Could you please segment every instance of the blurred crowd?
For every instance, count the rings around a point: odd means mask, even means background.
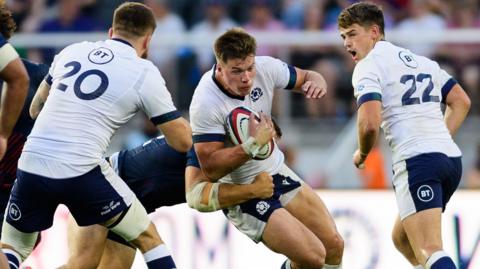
[[[250,32],[259,31],[279,32],[298,31],[337,31],[336,20],[342,9],[355,1],[347,0],[146,0],[140,1],[151,7],[157,19],[156,35],[161,37],[164,33],[189,33],[196,34],[200,37],[204,34],[217,34],[235,26],[241,26]],[[350,78],[355,64],[341,46],[307,46],[301,45],[288,48],[260,45],[256,54],[278,57],[298,67],[315,70],[324,75],[329,84],[329,91],[326,97],[321,100],[306,100],[302,96],[288,95],[290,117],[310,120],[327,119],[350,119],[356,109]],[[124,1],[118,0],[6,0],[8,8],[12,11],[20,33],[79,32],[106,31],[110,27],[113,9]],[[414,39],[418,31],[431,31],[438,32],[448,29],[461,29],[480,28],[480,0],[371,0],[381,5],[384,11],[387,36],[389,30],[397,30]],[[166,80],[178,108],[187,112],[193,91],[203,72],[211,68],[215,60],[211,47],[186,47],[170,47],[151,50],[149,57],[159,68]],[[399,44],[409,48],[415,53],[431,57],[436,60],[461,83],[471,97],[472,103],[471,115],[480,115],[480,44],[456,44],[421,44],[417,45]],[[17,48],[22,56],[38,62],[51,63],[58,48],[49,48],[27,49]],[[364,171],[361,176],[365,187],[376,188],[388,188],[384,170],[379,174],[379,168],[371,171]],[[138,126],[143,132],[130,134],[125,147],[131,147],[158,133],[153,126],[141,121]],[[480,186],[480,162],[476,161],[474,172],[468,174],[468,186]],[[384,166],[380,152],[372,162],[378,167]],[[289,159],[295,160],[293,149]]]
[[[165,33],[184,33],[189,32],[201,35],[205,33],[220,33],[234,26],[241,26],[250,31],[337,31],[336,19],[340,11],[352,2],[348,0],[144,0],[143,2],[153,9],[158,23],[156,34],[160,36]],[[259,46],[257,54],[279,57],[298,67],[314,69],[322,73],[329,83],[329,94],[322,101],[306,101],[300,96],[292,96],[290,113],[295,117],[302,117],[314,120],[321,117],[340,118],[349,118],[355,110],[350,80],[353,64],[350,58],[341,47],[315,46],[308,47],[302,46],[288,48],[288,54],[280,53],[279,47]],[[41,32],[83,32],[107,30],[111,23],[113,9],[124,1],[116,0],[7,0],[7,5],[13,13],[18,26],[18,31],[24,33]],[[415,39],[415,32],[424,30],[441,31],[448,28],[480,28],[479,0],[373,0],[382,6],[386,20],[386,30],[399,30]],[[150,58],[159,67],[166,79],[180,109],[187,109],[196,84],[204,71],[211,68],[214,60],[211,48],[203,46],[197,48],[181,47],[150,51]],[[435,58],[465,86],[473,101],[473,114],[480,114],[479,104],[480,68],[480,44],[457,44],[453,45],[431,44],[422,44],[409,47],[413,52]],[[36,61],[50,63],[57,52],[53,49],[33,49],[24,51],[22,55]]]

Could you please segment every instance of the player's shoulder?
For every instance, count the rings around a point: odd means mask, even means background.
[[[213,76],[215,67],[212,68],[212,69],[204,73],[204,74],[201,78],[196,88],[193,96],[192,103],[195,101],[195,102],[206,101],[205,99],[209,99],[209,97],[211,97],[215,91],[219,90],[217,84],[216,84]]]
[[[266,69],[274,67],[274,65],[276,65],[283,64],[284,62],[277,58],[276,58],[269,56],[256,56],[255,59],[255,65],[258,71],[259,70]]]

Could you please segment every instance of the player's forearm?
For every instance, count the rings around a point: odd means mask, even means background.
[[[238,146],[228,148],[224,148],[216,151],[209,155],[205,161],[201,161],[203,171],[210,181],[215,181],[223,177],[242,165],[249,160],[250,160],[250,156],[245,152],[241,145],[236,145]]]
[[[455,135],[465,119],[468,113],[470,106],[470,104],[466,105],[457,105],[447,106],[445,113],[445,117],[444,118],[447,128],[452,136],[454,136]]]
[[[219,201],[220,208],[224,209],[241,203],[242,203],[257,197],[253,189],[253,184],[232,184],[222,183],[219,187],[218,197]]]
[[[32,119],[36,119],[41,110],[42,110],[45,103],[48,97],[50,86],[46,83],[45,79],[40,85],[35,95],[32,100],[31,105],[30,103],[29,113]]]
[[[2,93],[0,111],[0,134],[3,136],[8,137],[11,133],[23,108],[28,89],[29,82],[28,77],[20,77],[17,79],[12,81],[5,84],[4,89]]]
[[[374,146],[378,136],[379,130],[378,126],[375,126],[365,122],[359,122],[358,131],[358,141],[360,153],[363,155],[368,155],[368,154]]]

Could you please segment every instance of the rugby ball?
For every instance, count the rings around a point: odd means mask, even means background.
[[[249,118],[251,113],[254,113],[255,116],[255,120],[259,121],[260,119],[256,113],[248,108],[244,107],[235,107],[228,115],[226,121],[226,127],[228,135],[231,141],[236,145],[241,144],[249,138],[249,130],[248,132]],[[258,154],[253,158],[256,160],[263,160],[268,158],[272,154],[275,145],[273,139],[261,148]]]

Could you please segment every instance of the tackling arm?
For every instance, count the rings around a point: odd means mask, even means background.
[[[185,175],[186,185],[186,196],[187,202],[190,207],[202,212],[210,212],[230,207],[244,202],[254,198],[264,199],[272,196],[274,186],[272,178],[269,174],[264,172],[259,174],[251,184],[246,184],[242,185],[238,184],[218,183],[209,182],[205,177],[199,168],[192,166],[187,166]]]
[[[32,119],[36,119],[37,118],[45,103],[47,99],[49,94],[50,86],[45,80],[43,80],[35,94],[35,95],[32,100],[29,110],[30,115]]]
[[[446,107],[444,119],[447,127],[451,135],[454,136],[461,125],[465,119],[471,106],[471,102],[468,96],[460,85],[456,84],[450,91],[447,96],[446,101]]]

